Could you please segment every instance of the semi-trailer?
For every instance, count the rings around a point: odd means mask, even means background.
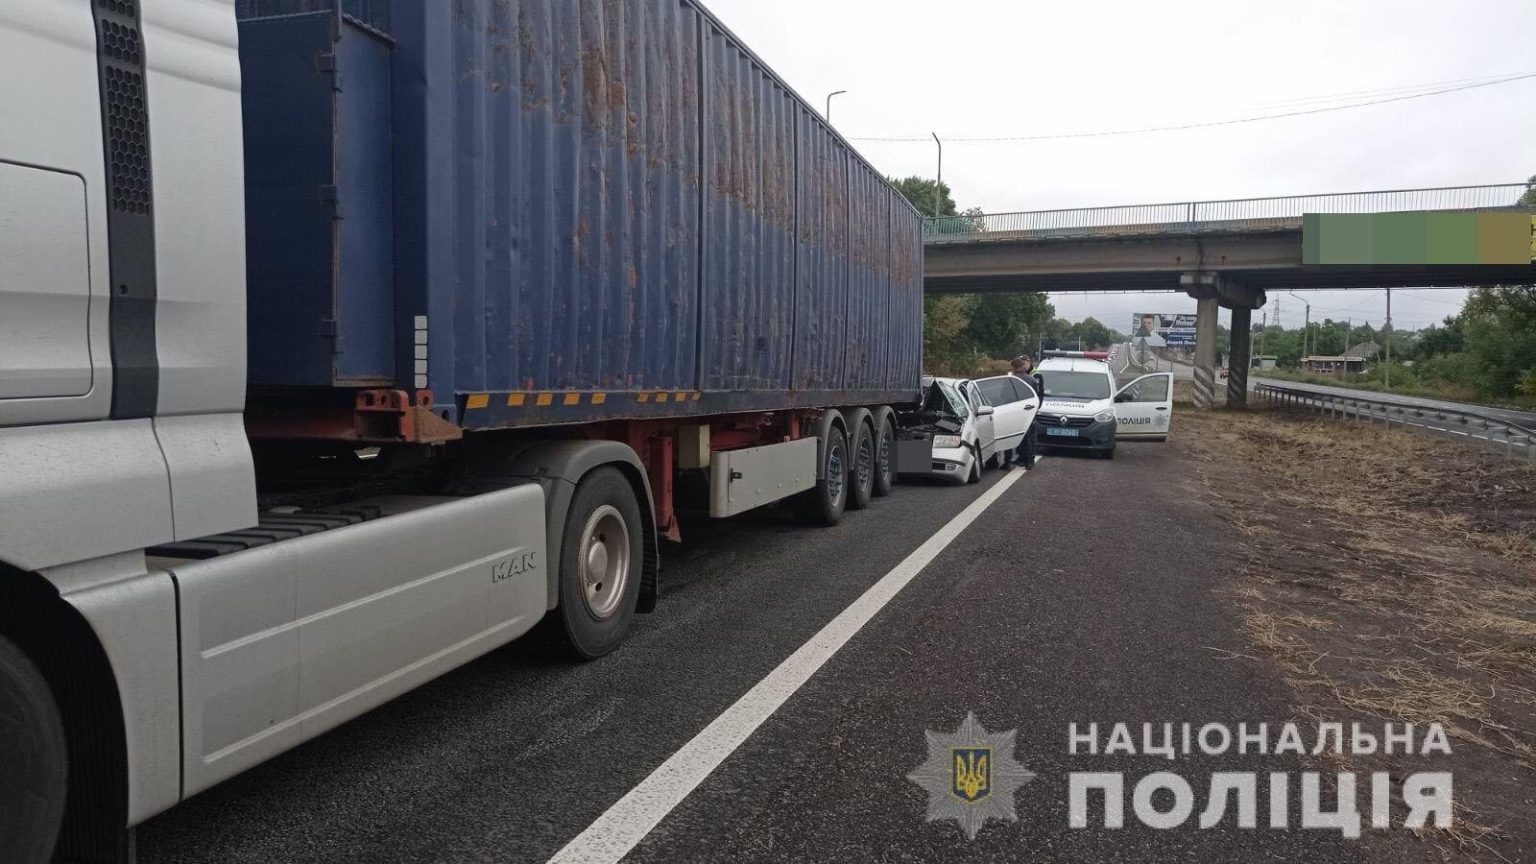
[[[126,861],[134,824],[544,623],[585,658],[607,654],[657,601],[662,541],[681,539],[679,513],[724,517],[787,499],[808,522],[830,524],[891,489],[897,407],[917,399],[921,360],[921,224],[906,201],[743,43],[694,0],[389,2],[384,0],[0,0],[0,715],[0,861]]]

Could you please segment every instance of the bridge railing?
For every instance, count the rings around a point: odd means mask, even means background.
[[[1434,210],[1518,209],[1520,197],[1535,186],[1525,183],[1343,193],[1034,211],[925,219],[925,241],[930,244],[1147,234],[1295,230],[1305,213],[1373,213]]]
[[[1473,443],[1481,442],[1488,451],[1502,451],[1506,456],[1536,460],[1536,430],[1505,420],[1471,406],[1465,409],[1421,406],[1355,394],[1346,395],[1308,387],[1303,384],[1273,384],[1260,382],[1253,385],[1254,394],[1270,407],[1309,411],[1344,421],[1379,423],[1462,437]]]

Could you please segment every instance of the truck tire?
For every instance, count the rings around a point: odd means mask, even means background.
[[[22,864],[43,864],[51,859],[65,806],[67,767],[66,741],[62,720],[48,683],[23,652],[8,640],[0,636],[0,766],[5,766],[0,772],[0,861]]]
[[[850,423],[849,462],[849,483],[847,509],[860,510],[867,508],[872,498],[876,465],[876,446],[869,412],[861,410],[851,415],[856,421]]]
[[[888,406],[882,406],[874,412],[876,468],[874,473],[873,496],[884,497],[890,494],[895,485],[896,473],[895,462],[896,450],[895,426],[893,413]]]
[[[604,465],[583,476],[572,499],[561,547],[559,582],[560,591],[559,606],[564,637],[571,650],[581,659],[596,659],[614,650],[624,639],[634,616],[641,584],[643,551],[642,518],[633,489],[619,469]]]
[[[819,452],[822,460],[822,476],[811,489],[801,493],[796,499],[797,512],[801,519],[810,524],[829,527],[838,524],[843,516],[848,496],[848,461],[846,443],[843,432],[835,426],[828,426]]]

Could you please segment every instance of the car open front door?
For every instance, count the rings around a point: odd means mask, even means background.
[[[1121,439],[1140,439],[1165,440],[1170,431],[1172,407],[1172,373],[1153,373],[1133,379],[1116,393],[1114,408],[1117,420],[1117,437]]]
[[[979,390],[983,399],[995,409],[992,418],[993,452],[1010,451],[1017,447],[1027,426],[1029,416],[1026,412],[1021,387],[1016,387],[1017,379],[1010,375],[977,380],[974,384]]]
[[[1016,378],[1011,382],[1020,400],[1017,404],[1020,420],[1020,432],[1024,434],[1033,434],[1033,425],[1041,400],[1033,385]]]
[[[994,409],[983,396],[975,381],[969,381],[964,384],[963,395],[973,412],[981,461],[989,459],[996,449],[996,431],[994,419]]]

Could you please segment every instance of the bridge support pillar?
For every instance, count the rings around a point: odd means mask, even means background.
[[[1197,303],[1196,338],[1194,374],[1194,405],[1200,409],[1209,409],[1214,406],[1215,394],[1215,374],[1218,333],[1219,300],[1214,296],[1198,298]]]
[[[1251,309],[1243,305],[1231,310],[1230,349],[1228,357],[1227,402],[1228,408],[1246,407],[1248,374],[1251,363]]]

